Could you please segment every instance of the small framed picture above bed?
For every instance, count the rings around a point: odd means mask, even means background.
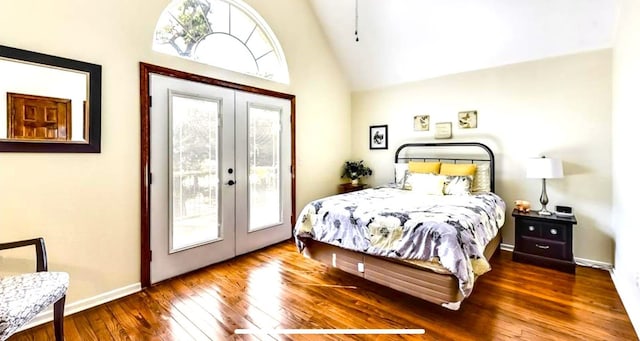
[[[451,122],[440,122],[435,124],[436,127],[435,136],[436,139],[447,139],[452,137],[452,126]]]
[[[458,113],[458,120],[459,128],[467,129],[470,128],[477,128],[477,111],[464,111]]]
[[[388,125],[376,125],[374,126],[370,126],[370,132],[369,136],[370,140],[370,149],[388,149]]]
[[[414,116],[414,131],[428,131],[429,129],[429,115],[417,115],[419,116]]]

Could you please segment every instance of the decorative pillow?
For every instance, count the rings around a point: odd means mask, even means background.
[[[444,186],[443,191],[445,195],[465,195],[470,194],[470,192],[473,180],[473,177],[469,175],[463,176],[447,176],[444,182]]]
[[[395,183],[399,185],[402,185],[402,183],[406,174],[406,172],[408,169],[408,163],[395,163],[394,165],[395,179]]]
[[[440,168],[439,174],[444,175],[455,175],[460,176],[467,175],[474,176],[478,165],[474,164],[461,164],[443,163]]]
[[[445,177],[440,175],[420,173],[414,173],[407,171],[403,185],[403,189],[410,190],[417,193],[435,195],[443,195],[444,193]]]
[[[412,182],[414,173],[413,173],[411,172],[407,169],[404,176],[400,186],[401,188],[402,189],[407,190],[411,190],[412,188]],[[415,174],[419,174],[417,173],[415,173]]]
[[[409,171],[413,173],[427,173],[438,174],[440,171],[441,162],[425,162],[409,161],[408,166]]]
[[[472,191],[477,193],[486,192],[490,192],[491,190],[490,163],[484,163],[482,164],[478,164],[475,175],[473,180]]]

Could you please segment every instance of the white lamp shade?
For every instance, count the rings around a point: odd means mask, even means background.
[[[534,158],[528,159],[526,169],[527,173],[526,177],[529,178],[543,179],[562,178],[564,174],[563,175],[563,170],[562,161],[558,159],[548,158],[542,157],[540,158]]]

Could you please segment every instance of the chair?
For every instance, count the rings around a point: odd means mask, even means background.
[[[10,276],[0,277],[0,341],[5,341],[21,327],[28,323],[39,313],[54,303],[54,320],[55,340],[60,341],[64,339],[63,331],[64,309],[65,300],[69,282],[69,275],[64,272],[48,272],[46,250],[43,237],[34,239],[5,243],[0,243],[0,250],[3,250],[34,245],[36,252],[36,272]]]

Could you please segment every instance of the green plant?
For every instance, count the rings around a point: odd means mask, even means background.
[[[358,178],[362,177],[366,177],[372,175],[372,169],[364,165],[364,160],[359,161],[346,161],[344,167],[342,177],[344,178],[346,177],[352,180],[360,179]]]

